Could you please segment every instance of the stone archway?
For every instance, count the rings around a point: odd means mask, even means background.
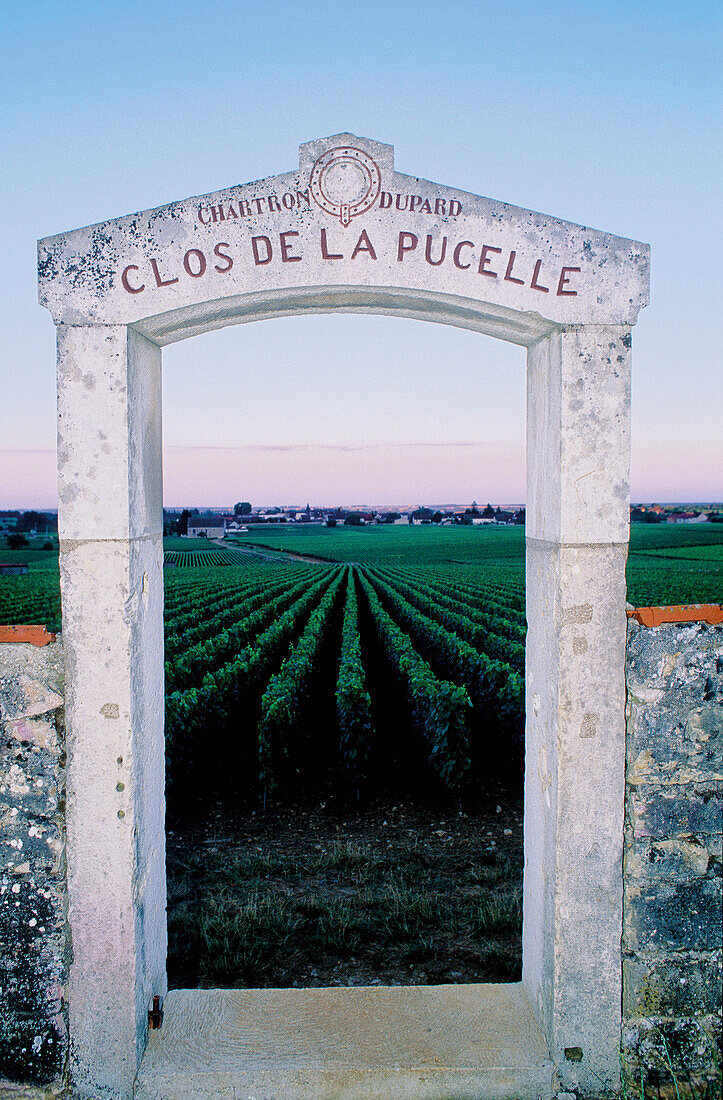
[[[73,960],[69,992],[75,1086],[81,1096],[130,1097],[145,1038],[151,994],[165,992],[165,841],[164,836],[161,431],[161,346],[214,328],[268,317],[334,311],[398,315],[466,327],[528,347],[527,603],[528,615],[523,982],[513,993],[529,1002],[562,1077],[572,1057],[577,1080],[591,1088],[618,1079],[624,734],[625,566],[627,548],[631,329],[648,297],[648,246],[394,172],[392,147],[345,133],[301,145],[299,170],[47,239],[39,243],[40,302],[50,310],[58,330],[58,441],[63,637],[67,661],[68,865]]]

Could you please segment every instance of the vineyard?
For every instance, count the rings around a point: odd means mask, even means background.
[[[164,586],[168,863],[169,978],[174,986],[392,984],[520,980],[522,850],[521,781],[524,735],[525,595],[524,530],[517,528],[404,527],[274,529],[246,534],[227,545],[182,539],[166,540]],[[723,529],[633,525],[627,571],[629,600],[637,605],[723,601]],[[29,573],[0,577],[0,623],[36,622],[61,630],[58,557],[46,550],[5,551],[0,561],[23,560]]]
[[[524,531],[519,528],[336,528],[272,529],[239,537],[230,545],[209,545],[203,540],[168,540],[165,551],[166,727],[169,793],[183,790],[191,773],[197,790],[216,781],[203,748],[211,735],[228,761],[223,777],[239,795],[267,802],[298,783],[334,785],[358,798],[375,787],[376,777],[412,776],[457,799],[488,774],[512,774],[520,769],[524,723]],[[722,600],[723,532],[716,526],[690,528],[633,525],[628,563],[629,600],[638,605]],[[57,632],[61,625],[58,575],[48,551],[21,551],[28,575],[3,577],[0,586],[0,622],[38,622]]]
[[[218,567],[242,569],[235,579],[253,580],[256,565],[262,578],[269,570],[287,566],[300,555],[333,565],[346,563],[383,568],[402,568],[423,576],[433,566],[444,587],[458,585],[474,593],[483,572],[487,596],[493,591],[513,596],[524,617],[525,551],[523,527],[449,528],[392,526],[360,528],[275,528],[236,537],[228,546],[208,546],[203,539],[164,539],[167,569],[165,583],[168,606],[174,601],[176,592],[216,586]],[[634,524],[632,528],[627,568],[628,601],[636,606],[723,602],[723,525],[685,526]],[[61,627],[60,601],[57,551],[1,549],[2,561],[28,563],[28,576],[0,576],[0,623],[36,622],[57,633]]]
[[[395,985],[519,980],[521,951],[521,772],[524,720],[524,590],[514,579],[482,580],[472,567],[299,562],[197,571],[203,582],[193,585],[191,568],[166,577],[166,724],[169,822],[168,848],[169,982],[179,986]]]
[[[280,527],[234,537],[237,546],[263,548],[273,552],[300,552],[326,561],[405,567],[413,563],[423,569],[432,566],[443,568],[452,580],[466,578],[474,585],[482,569],[493,584],[502,588],[509,585],[523,594],[525,581],[525,532],[523,527],[436,527],[430,525],[418,527],[308,528]],[[656,525],[632,523],[627,567],[628,601],[637,606],[689,603],[723,603],[723,525]]]
[[[164,564],[184,568],[203,568],[219,566],[231,566],[239,564],[240,552],[223,548],[214,548],[197,551],[188,551],[164,550]]]
[[[166,615],[166,726],[170,797],[193,765],[194,787],[198,790],[208,736],[212,732],[238,794],[256,794],[263,802],[304,778],[305,785],[335,785],[359,798],[383,776],[385,784],[410,773],[458,798],[481,773],[514,771],[521,765],[524,722],[524,621],[521,592],[469,581],[451,585],[441,571],[302,564],[245,581],[219,582],[203,594],[205,620],[179,591],[169,600]]]

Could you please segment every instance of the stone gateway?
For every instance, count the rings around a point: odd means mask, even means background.
[[[551,1095],[555,1080],[590,1091],[619,1082],[625,712],[625,563],[628,539],[631,329],[648,297],[648,246],[395,172],[392,147],[347,133],[302,144],[298,170],[63,234],[39,242],[39,295],[58,327],[58,463],[68,766],[68,878],[72,948],[69,1020],[75,1089],[81,1098],[129,1100],[146,1043],[151,997],[166,992],[162,606],[161,347],[230,324],[308,313],[363,312],[455,324],[528,348],[527,603],[528,612],[523,977],[520,986],[470,986],[465,993],[384,991],[386,1034],[408,1034],[427,1014],[466,1018],[460,1033],[481,1036],[486,1054],[442,1048],[429,1064],[402,1043],[377,1066],[348,1059],[344,1074],[325,1087],[302,1051],[274,1075],[273,1038],[292,1002],[301,1022],[313,1009],[323,1051],[323,1021],[336,1012],[317,989],[267,1012],[268,999],[244,998],[264,1067],[255,1078],[250,1062],[243,1086],[277,1096],[364,1096],[389,1096],[395,1079],[409,1096],[537,1097]],[[364,990],[348,990],[346,1014],[366,1020]],[[360,1022],[360,1051],[374,1042]],[[505,1021],[504,1035],[495,1037],[494,1021]]]

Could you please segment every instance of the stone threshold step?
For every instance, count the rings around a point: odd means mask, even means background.
[[[342,987],[307,989],[223,990],[174,990],[166,996],[162,1029],[151,1031],[136,1083],[135,1100],[548,1100],[555,1094],[554,1073],[545,1043],[521,984],[414,987]]]

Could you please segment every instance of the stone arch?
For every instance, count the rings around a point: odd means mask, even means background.
[[[577,1080],[591,1087],[618,1080],[624,733],[625,567],[628,534],[631,329],[648,297],[648,247],[395,172],[392,147],[346,133],[301,145],[299,170],[40,241],[40,302],[51,310],[58,332],[58,458],[63,638],[67,661],[68,801],[68,869],[73,960],[69,989],[74,1082],[81,1096],[130,1097],[145,1038],[151,994],[165,992],[165,840],[164,836],[161,431],[161,346],[217,327],[270,317],[336,311],[398,315],[466,327],[528,347],[527,584],[528,617],[523,976],[521,991],[542,1028],[550,1059],[565,1079],[566,1051],[582,1051]]]

